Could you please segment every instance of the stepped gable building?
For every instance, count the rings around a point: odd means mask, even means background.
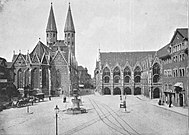
[[[143,77],[143,71],[144,71],[150,67],[153,61],[152,61],[155,54],[155,51],[147,51],[145,52],[99,52],[99,59],[96,63],[96,68],[94,72],[95,81],[96,85],[96,89],[102,94],[106,95],[107,94],[115,95],[120,94],[133,94],[135,95],[140,94],[146,92],[144,91],[144,87],[142,84],[143,80],[142,75]],[[147,75],[147,84],[149,79]],[[149,95],[149,91],[147,94]]]
[[[47,25],[46,30],[46,45],[40,41],[37,43],[32,52],[25,54],[20,53],[18,54],[14,54],[12,59],[15,75],[16,73],[15,80],[15,85],[22,93],[25,87],[30,86],[32,90],[39,92],[45,93],[45,95],[55,95],[64,94],[69,95],[74,88],[78,88],[77,65],[75,54],[75,30],[71,11],[70,4],[68,10],[64,30],[64,40],[57,40],[57,34],[58,34],[52,3],[51,4],[50,11]]]

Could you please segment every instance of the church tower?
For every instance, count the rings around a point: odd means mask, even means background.
[[[73,21],[71,11],[70,4],[69,2],[69,6],[67,16],[64,30],[65,36],[65,41],[68,46],[71,46],[71,49],[74,56],[75,56],[75,30]]]
[[[57,31],[55,19],[53,10],[52,3],[51,4],[50,12],[47,25],[46,30],[46,36],[47,46],[51,48],[54,43],[55,45],[55,43],[57,40]]]

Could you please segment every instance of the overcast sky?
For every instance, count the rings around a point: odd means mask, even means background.
[[[76,33],[76,57],[78,64],[88,68],[90,74],[93,76],[93,72],[95,67],[95,62],[98,56],[98,51],[99,47],[102,52],[128,51],[157,50],[169,43],[177,27],[178,28],[187,27],[187,0],[5,0],[0,0],[0,57],[4,57],[8,61],[12,61],[13,51],[14,49],[17,54],[20,51],[25,54],[28,50],[31,52],[41,37],[42,43],[46,44],[46,36],[45,32],[50,8],[50,2],[53,2],[54,13],[58,31],[58,39],[64,39],[64,33],[63,33],[68,7],[69,1],[71,2],[71,7]]]

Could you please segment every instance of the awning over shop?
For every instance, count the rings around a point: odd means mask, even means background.
[[[182,82],[178,82],[174,84],[174,87],[178,87],[183,88],[183,83]]]
[[[164,91],[164,92],[167,97],[167,94],[172,95],[176,94],[172,91],[174,90],[168,90]]]
[[[174,83],[176,84],[174,85],[176,93],[178,93],[182,91],[183,91],[183,83],[181,82],[176,82],[178,83]]]

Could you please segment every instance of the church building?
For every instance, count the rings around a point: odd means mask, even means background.
[[[46,95],[58,95],[62,94],[69,95],[73,89],[78,88],[78,73],[77,66],[78,66],[75,55],[75,30],[71,10],[70,4],[69,4],[64,30],[64,40],[58,40],[57,37],[58,32],[57,30],[55,18],[52,3],[51,4],[50,11],[46,29],[46,43],[39,41],[31,52],[28,51],[27,54],[22,54],[21,51],[17,54],[14,53],[12,61],[12,65],[14,68],[15,78],[15,82],[14,80],[15,85],[19,90],[22,94],[24,92],[24,88],[28,87],[32,90],[38,93],[43,93]]]

